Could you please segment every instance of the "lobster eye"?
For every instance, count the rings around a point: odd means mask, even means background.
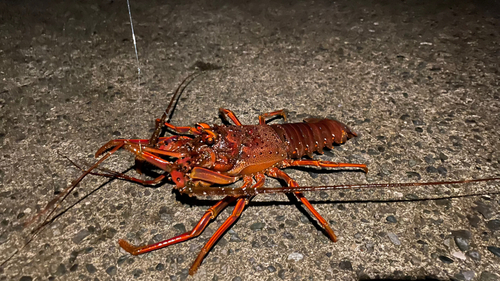
[[[202,135],[202,141],[208,145],[212,145],[214,144],[216,139],[218,135],[218,134],[210,130],[206,129],[205,129]]]
[[[202,138],[203,142],[207,144],[208,145],[213,145],[215,141],[214,137],[210,135],[206,134],[207,135],[203,135]]]

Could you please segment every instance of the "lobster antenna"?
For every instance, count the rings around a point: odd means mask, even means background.
[[[24,226],[27,227],[37,220],[41,217],[48,213],[42,223],[35,228],[31,231],[31,235],[26,241],[21,248],[17,249],[5,260],[0,264],[0,267],[4,265],[14,257],[14,256],[21,251],[34,240],[43,229],[48,224],[56,218],[62,213],[58,214],[53,217],[52,216],[57,210],[61,205],[61,204],[67,197],[85,177],[89,174],[93,174],[93,170],[98,168],[100,164],[115,152],[120,149],[124,145],[118,145],[102,157],[88,169],[86,170],[75,180],[62,192],[47,204],[45,208],[32,218],[24,223]]]
[[[162,117],[156,120],[156,126],[155,130],[150,139],[149,144],[153,146],[156,145],[157,142],[163,128],[165,122],[170,120],[171,114],[176,103],[186,88],[196,77],[203,72],[194,72],[185,78],[180,84],[177,88],[172,97],[169,104],[166,109],[163,113]]]
[[[494,178],[473,179],[467,180],[453,181],[431,182],[417,183],[419,182],[407,183],[398,183],[376,184],[352,184],[342,185],[320,186],[310,186],[288,187],[274,187],[248,188],[244,189],[240,188],[224,187],[199,187],[195,186],[186,188],[186,193],[194,195],[229,195],[233,196],[244,195],[270,194],[310,191],[333,190],[345,189],[384,188],[406,187],[417,186],[428,186],[439,185],[456,184],[480,182],[500,181],[500,177],[496,177]],[[458,196],[455,197],[480,196],[490,194],[500,194],[500,190],[499,192],[475,194]]]
[[[139,62],[137,46],[135,34],[134,29],[132,16],[131,11],[130,4],[129,0],[127,0],[127,4],[129,16],[130,24],[132,35],[133,42],[135,53],[137,67],[138,73],[138,87],[140,87],[141,80],[140,79],[141,75],[140,62]],[[139,100],[141,99],[141,95],[139,95]]]

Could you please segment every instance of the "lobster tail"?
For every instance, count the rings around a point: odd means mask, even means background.
[[[287,144],[287,152],[290,158],[297,159],[302,157],[306,154],[311,158],[314,152],[323,153],[323,148],[326,147],[332,150],[333,144],[341,144],[345,142],[349,139],[357,136],[355,132],[352,131],[344,124],[335,120],[327,119],[307,118],[304,123],[278,124],[269,125],[278,135],[281,140]]]

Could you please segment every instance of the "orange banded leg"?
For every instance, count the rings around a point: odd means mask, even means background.
[[[337,238],[333,231],[326,220],[318,213],[304,195],[300,192],[294,192],[294,194],[304,205],[316,218],[327,234],[332,241],[335,242],[337,241]],[[288,186],[293,187],[299,187],[298,183],[285,173],[277,168],[273,168],[268,171],[268,175],[277,178],[281,179],[286,181]]]
[[[230,227],[240,216],[244,209],[246,205],[251,198],[247,197],[239,198],[232,213],[208,241],[204,246],[196,259],[193,263],[189,271],[189,275],[194,275],[204,258],[210,250],[219,239]]]
[[[137,156],[141,156],[139,154],[144,151],[172,157],[180,158],[184,156],[183,154],[166,150],[149,147],[143,145],[143,140],[116,139],[110,141],[104,145],[96,151],[95,157],[102,155],[106,151],[112,148],[123,144],[123,148],[124,148],[137,155]]]
[[[123,148],[135,154],[139,160],[144,160],[153,165],[165,171],[170,172],[172,163],[152,153],[154,153],[178,158],[183,157],[183,153],[172,152],[164,150],[143,146],[140,144],[130,142],[126,139],[122,140],[112,140],[99,149],[96,153],[96,157],[102,154],[106,151],[112,148],[119,147]]]
[[[163,124],[170,129],[176,132],[184,134],[194,134],[199,131],[194,127],[184,126],[176,126],[166,122]]]
[[[282,109],[284,110],[280,110],[268,113],[265,113],[261,115],[259,115],[259,124],[261,125],[265,125],[266,123],[266,118],[277,116],[282,116],[285,122],[287,121],[287,115],[286,110]]]
[[[222,108],[219,108],[220,115],[221,114],[222,114],[224,118],[229,117],[229,119],[235,123],[235,125],[240,126],[242,126],[242,124],[238,119],[234,113],[230,110]]]
[[[366,174],[368,172],[368,168],[365,164],[345,163],[340,163],[328,161],[310,160],[291,160],[293,161],[288,161],[284,164],[288,167],[289,166],[314,166],[322,168],[359,168],[363,170]]]
[[[263,186],[265,182],[265,175],[263,173],[259,173],[255,175],[255,177],[256,183],[251,187],[254,188],[259,188]]]
[[[145,253],[169,246],[177,243],[182,242],[195,237],[201,234],[211,220],[215,218],[219,213],[231,203],[237,199],[236,197],[226,196],[226,197],[213,206],[207,210],[198,223],[191,231],[182,234],[174,237],[154,244],[142,246],[134,246],[122,239],[119,240],[119,245],[126,251],[133,255],[137,255]]]

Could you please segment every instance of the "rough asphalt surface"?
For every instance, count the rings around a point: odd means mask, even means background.
[[[104,143],[113,138],[148,138],[177,85],[198,66],[222,67],[199,76],[181,97],[171,122],[178,125],[191,125],[197,122],[220,123],[218,107],[232,109],[244,124],[256,124],[258,114],[286,108],[293,123],[310,116],[335,118],[351,126],[360,136],[316,158],[341,162],[366,163],[371,171],[320,171],[305,169],[286,169],[299,184],[308,186],[350,183],[427,182],[500,176],[500,5],[498,1],[467,2],[403,1],[276,2],[262,1],[240,4],[198,1],[171,3],[131,1],[141,69],[140,85],[125,1],[86,1],[81,5],[70,1],[3,1],[0,5],[0,215],[0,258],[1,262],[22,246],[31,228],[23,228],[23,222],[34,215],[81,173],[64,156],[82,165],[94,162],[93,154]],[[430,200],[417,200],[500,191],[499,182],[375,190],[311,192],[305,193],[321,215],[328,220],[339,237],[337,244],[329,241],[305,209],[285,195],[256,196],[240,218],[210,252],[194,277],[188,276],[188,270],[202,246],[230,214],[232,206],[219,215],[198,238],[141,256],[130,256],[118,246],[117,240],[124,237],[136,245],[159,241],[189,230],[217,198],[189,198],[176,195],[168,182],[156,188],[89,175],[62,207],[83,200],[59,217],[0,269],[0,280],[360,280],[375,279],[500,280],[500,195]],[[107,168],[122,172],[134,164],[132,155],[122,151],[104,164]],[[277,186],[281,183],[268,179],[266,186]]]

